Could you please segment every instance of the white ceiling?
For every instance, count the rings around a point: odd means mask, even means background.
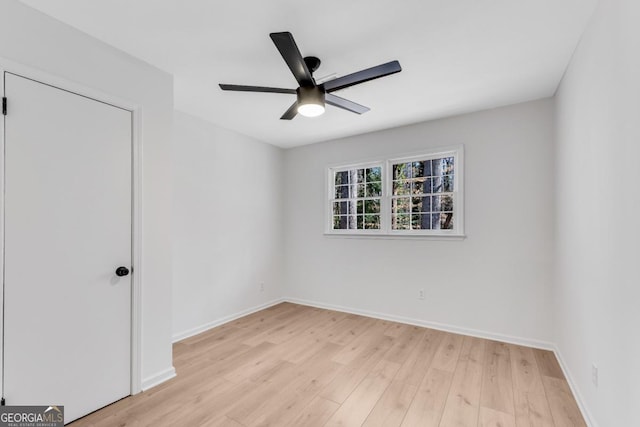
[[[216,124],[282,147],[290,147],[550,96],[554,93],[597,0],[329,0],[318,2],[287,0],[214,1],[208,0],[22,0],[27,4],[173,74],[175,78],[175,108]],[[317,55],[323,62],[315,78],[334,74],[339,76],[397,59],[404,69],[401,73],[336,92],[341,96],[370,107],[371,111],[361,116],[328,106],[326,114],[317,118],[296,117],[292,122],[278,119],[295,99],[294,95],[222,92],[216,84],[225,83],[296,88],[296,82],[269,37],[269,32],[291,31],[303,55]]]

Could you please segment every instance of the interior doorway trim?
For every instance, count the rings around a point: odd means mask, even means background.
[[[130,390],[132,395],[140,393],[142,389],[142,288],[144,268],[142,260],[143,246],[143,223],[142,188],[143,172],[142,107],[138,104],[103,92],[35,68],[16,63],[0,57],[0,73],[2,80],[0,91],[3,98],[5,94],[4,79],[5,72],[23,77],[126,110],[132,112],[132,228],[131,232],[132,242],[131,325],[131,357]],[[4,171],[5,123],[4,116],[0,116],[0,136],[2,143],[2,148],[0,152],[0,188],[2,192],[0,199],[0,210],[2,217],[0,224],[0,258],[4,260]],[[4,285],[0,297],[0,330],[4,332]],[[3,342],[0,342],[0,364],[4,367],[4,353]],[[0,277],[4,277],[4,261],[0,265]],[[0,380],[4,386],[3,372],[0,372]],[[10,114],[11,100],[8,100],[8,114]]]

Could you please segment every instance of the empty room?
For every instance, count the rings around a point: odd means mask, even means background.
[[[640,190],[640,3],[636,0],[392,0],[307,2],[289,0],[221,2],[197,0],[0,0],[1,139],[1,376],[0,427],[227,426],[640,427],[640,309]]]

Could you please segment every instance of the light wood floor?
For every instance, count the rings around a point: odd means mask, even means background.
[[[174,345],[174,363],[178,377],[141,394],[124,399],[73,423],[72,427],[89,426],[296,426],[502,426],[586,426],[557,361],[551,352],[337,312],[284,303],[234,321]]]

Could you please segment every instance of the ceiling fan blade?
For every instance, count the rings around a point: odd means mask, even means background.
[[[296,100],[291,106],[283,115],[280,119],[283,120],[292,120],[297,114],[297,110],[298,106]]]
[[[270,36],[274,43],[296,79],[300,86],[315,86],[315,82],[299,50],[291,33],[287,32],[281,32],[279,33],[271,33]]]
[[[356,103],[329,93],[325,94],[325,102],[330,105],[350,111],[358,114],[362,114],[370,110],[370,108]]]
[[[402,71],[400,63],[396,60],[363,70],[325,82],[323,85],[327,92],[333,92],[351,86],[382,77]]]
[[[254,86],[236,85],[228,84],[219,84],[221,89],[227,91],[236,91],[259,92],[275,93],[292,94],[296,95],[296,90],[294,89],[274,88],[270,87]]]

